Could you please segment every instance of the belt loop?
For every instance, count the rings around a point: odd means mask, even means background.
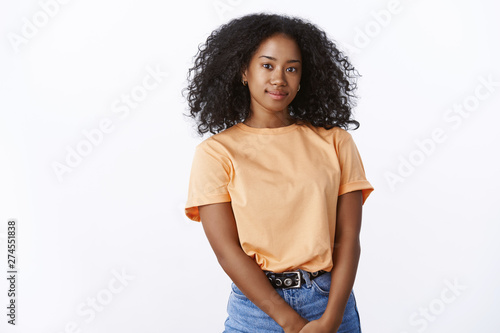
[[[306,286],[307,286],[309,289],[312,285],[309,274],[305,271],[301,269],[298,269],[301,273],[305,281]]]

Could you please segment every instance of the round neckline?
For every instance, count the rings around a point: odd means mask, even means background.
[[[262,128],[252,127],[242,122],[236,124],[237,127],[247,132],[262,134],[277,134],[286,133],[292,131],[298,127],[297,120],[295,123],[285,126],[278,127],[272,128]]]

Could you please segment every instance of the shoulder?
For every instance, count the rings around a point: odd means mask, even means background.
[[[231,141],[234,141],[238,134],[234,125],[216,134],[214,134],[205,139],[196,146],[196,150],[201,150],[207,153],[210,153],[216,155],[220,155],[227,156],[229,147]]]
[[[340,144],[350,141],[353,139],[351,134],[346,130],[342,128],[338,127],[335,127],[334,138],[334,142]]]
[[[352,138],[351,134],[346,130],[340,127],[336,126],[332,128],[328,129],[320,126],[315,126],[308,122],[303,125],[309,129],[316,134],[324,138],[328,141],[336,145],[353,139]]]

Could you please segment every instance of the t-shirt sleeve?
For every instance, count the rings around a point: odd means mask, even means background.
[[[198,206],[215,203],[226,202],[230,202],[231,198],[227,188],[231,175],[231,164],[228,158],[223,155],[205,142],[201,142],[195,149],[189,181],[187,201],[185,207],[185,213],[188,218],[197,222],[201,221],[198,210]]]
[[[339,161],[341,172],[339,192],[339,196],[346,193],[358,190],[362,190],[363,200],[363,204],[374,189],[373,187],[366,178],[365,172],[361,157],[352,137],[351,134],[344,130],[341,130],[342,135],[341,136],[336,144],[337,153]]]

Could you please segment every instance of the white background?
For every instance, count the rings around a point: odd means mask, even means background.
[[[500,332],[497,314],[500,307],[499,268],[500,251],[499,232],[498,162],[500,86],[499,5],[492,1],[452,0],[388,1],[186,1],[164,2],[148,0],[108,1],[2,1],[0,9],[0,75],[1,79],[0,102],[0,268],[0,332],[60,333],[65,332],[222,332],[231,281],[220,268],[199,224],[183,216],[194,146],[201,141],[187,117],[187,106],[181,94],[193,56],[211,31],[234,17],[261,11],[297,15],[318,24],[344,49],[363,77],[358,81],[360,99],[354,113],[362,127],[351,132],[363,159],[367,176],[376,189],[364,205],[361,258],[354,288],[364,333],[467,332]],[[7,220],[18,220],[18,265],[17,326],[7,325]],[[157,84],[134,108],[125,106],[123,96],[140,91],[143,80],[154,70],[162,72]],[[89,153],[58,177],[53,165],[65,165],[70,151],[79,148]],[[106,118],[112,128],[90,147],[84,132],[95,132]],[[440,133],[438,142],[430,143],[435,131]],[[39,28],[26,28],[35,22]],[[482,82],[490,80],[489,90]]]

